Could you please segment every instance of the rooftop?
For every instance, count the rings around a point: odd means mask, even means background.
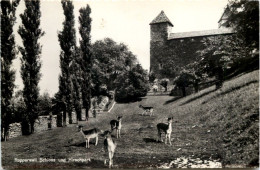
[[[177,39],[187,38],[194,37],[209,36],[218,35],[231,34],[235,32],[232,29],[228,28],[222,28],[220,29],[206,30],[200,31],[186,32],[174,33],[170,33],[169,38],[168,36],[168,40]]]
[[[173,25],[166,15],[165,14],[163,10],[162,10],[160,14],[150,23],[150,25],[154,24],[163,23],[169,23],[172,27]]]

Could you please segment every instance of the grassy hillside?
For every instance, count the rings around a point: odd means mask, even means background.
[[[199,159],[199,162],[205,163],[211,160],[221,161],[223,166],[230,167],[245,167],[249,165],[256,165],[258,161],[259,149],[259,129],[258,122],[259,118],[258,71],[254,71],[225,82],[223,88],[216,91],[214,87],[207,88],[196,94],[188,96],[184,98],[179,98],[168,96],[146,96],[141,101],[137,102],[122,104],[116,104],[110,113],[104,113],[97,115],[96,119],[92,118],[87,122],[79,122],[85,125],[85,129],[96,127],[105,130],[110,128],[109,124],[110,120],[115,119],[118,114],[123,116],[123,125],[120,139],[115,139],[118,144],[114,159],[115,166],[119,168],[139,168],[160,167],[165,163],[169,163],[171,167],[180,167],[177,162],[186,158],[190,158],[184,167],[192,167],[193,159]],[[90,149],[85,149],[85,141],[79,132],[77,132],[76,123],[64,128],[60,128],[29,136],[24,136],[12,139],[10,141],[2,143],[2,165],[6,168],[66,168],[104,168],[103,161],[107,157],[103,150],[103,138],[100,136],[98,145],[94,147],[94,141],[91,142]],[[172,146],[157,142],[157,133],[156,124],[160,122],[166,122],[169,115],[174,117],[172,137]],[[14,158],[55,158],[56,162],[34,163],[20,163],[14,162]],[[154,116],[141,116],[142,110],[138,107],[140,104],[155,107]],[[73,161],[68,161],[69,158],[83,158],[89,161],[81,163]],[[66,164],[57,162],[58,158],[67,158]]]

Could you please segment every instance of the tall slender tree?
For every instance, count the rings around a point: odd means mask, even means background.
[[[44,34],[44,33],[40,27],[40,19],[41,15],[40,8],[40,0],[35,0],[33,1],[25,1],[25,6],[26,8],[23,14],[20,15],[23,24],[19,26],[18,32],[21,37],[23,41],[23,47],[19,47],[19,51],[20,51],[22,55],[21,60],[21,75],[24,85],[23,93],[24,99],[26,106],[26,110],[23,115],[22,128],[22,133],[25,135],[30,134],[34,132],[34,124],[35,120],[38,116],[38,105],[39,89],[38,85],[41,76],[40,72],[41,64],[40,58],[42,46],[40,45],[39,40]]]
[[[13,93],[15,76],[15,72],[11,67],[13,59],[16,57],[15,42],[13,31],[13,27],[16,19],[15,14],[16,8],[18,5],[20,0],[15,0],[17,1],[1,1],[1,132],[3,132],[1,136],[1,140],[7,140],[7,138],[11,116],[11,101]]]
[[[71,67],[72,72],[73,76],[72,75],[73,91],[73,102],[77,118],[77,120],[81,121],[82,119],[82,96],[81,92],[82,78],[82,71],[80,66],[82,61],[82,59],[80,53],[79,48],[76,48],[76,49],[73,61]]]
[[[63,23],[63,30],[58,33],[58,37],[60,44],[61,49],[60,60],[61,73],[60,78],[60,84],[63,83],[59,90],[64,97],[65,99],[65,109],[63,113],[63,117],[66,121],[66,114],[67,112],[69,117],[69,121],[70,125],[72,122],[72,118],[73,98],[73,85],[71,77],[72,77],[71,65],[73,60],[73,57],[75,53],[76,45],[76,32],[74,26],[75,23],[74,16],[73,12],[74,8],[72,1],[68,0],[62,0],[61,2],[63,9],[65,17],[65,21]]]
[[[82,57],[82,62],[81,66],[83,75],[82,76],[83,80],[82,87],[82,95],[83,107],[85,108],[86,112],[86,120],[89,117],[88,112],[90,108],[91,104],[91,77],[92,59],[91,40],[90,31],[91,33],[91,24],[92,20],[90,17],[91,9],[88,4],[87,7],[81,8],[79,11],[80,14],[79,19],[80,26],[79,28],[79,32],[81,37],[80,44],[80,49]]]

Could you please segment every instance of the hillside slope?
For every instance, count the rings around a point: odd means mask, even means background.
[[[106,113],[98,114],[96,119],[92,118],[87,122],[80,122],[80,124],[84,124],[86,129],[97,127],[104,130],[110,129],[109,121],[116,118],[117,115],[123,115],[121,138],[114,140],[118,143],[114,159],[115,166],[119,168],[138,168],[161,167],[164,163],[168,163],[171,168],[180,167],[178,162],[172,160],[186,160],[182,158],[190,158],[184,167],[193,167],[191,160],[195,159],[202,160],[204,164],[210,160],[221,161],[223,167],[235,167],[258,166],[259,144],[259,116],[258,71],[254,71],[225,82],[223,88],[217,91],[213,86],[203,90],[196,94],[191,95],[184,98],[179,98],[168,96],[146,96],[141,101],[129,103],[116,104],[110,113]],[[72,124],[64,128],[58,128],[48,131],[42,133],[19,137],[11,139],[7,142],[2,143],[2,165],[7,168],[104,168],[103,162],[106,156],[103,149],[103,137],[100,137],[98,145],[94,146],[94,140],[91,144],[89,149],[85,149],[85,141],[81,135],[77,130],[76,125]],[[172,137],[172,146],[157,142],[158,137],[157,133],[156,124],[160,122],[166,123],[169,116],[174,117]],[[66,163],[62,162],[22,163],[14,162],[14,158],[42,158],[67,159]],[[140,104],[148,106],[153,106],[155,111],[153,116],[145,116],[139,115],[143,112],[139,107]],[[78,162],[68,161],[69,158],[82,158],[91,159],[91,162]]]

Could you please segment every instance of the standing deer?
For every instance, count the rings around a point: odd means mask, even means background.
[[[153,107],[145,107],[141,105],[139,105],[139,108],[141,108],[145,111],[141,114],[143,115],[145,113],[150,113],[150,116],[154,115],[153,114]]]
[[[165,144],[167,144],[167,138],[169,139],[169,143],[171,146],[171,139],[172,125],[173,117],[169,117],[171,118],[168,118],[168,124],[162,123],[157,124],[158,135],[159,139],[157,139],[162,141],[160,142],[163,142],[162,135],[162,133],[165,133]]]
[[[115,128],[116,129],[117,137],[118,139],[120,137],[121,139],[121,131],[120,133],[122,126],[122,122],[121,124],[122,120],[122,116],[118,116],[118,120],[112,120],[110,121],[111,129],[111,134]]]
[[[115,141],[113,140],[111,136],[111,132],[109,131],[105,131],[104,134],[105,139],[104,142],[104,148],[105,152],[108,152],[109,160],[109,168],[113,167],[113,158],[115,150],[117,145]],[[104,164],[106,164],[106,160],[105,158]]]
[[[84,126],[80,125],[78,127],[79,132],[81,132],[83,136],[86,141],[86,148],[89,148],[89,142],[91,138],[96,138],[95,147],[98,143],[98,135],[104,132],[101,132],[103,131],[97,128],[95,128],[88,130],[83,131],[83,127]]]

